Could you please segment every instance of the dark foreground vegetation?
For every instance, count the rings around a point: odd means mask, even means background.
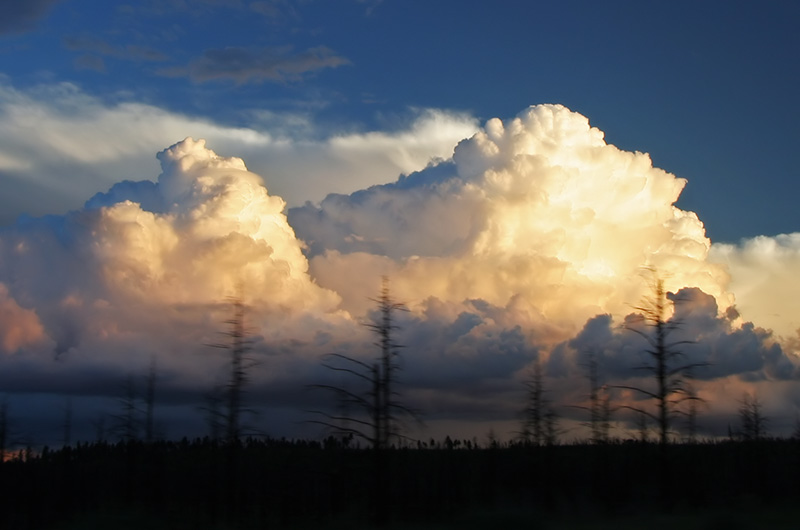
[[[383,524],[391,528],[496,528],[523,526],[527,528],[629,528],[639,527],[658,528],[678,525],[682,528],[795,528],[800,512],[795,505],[800,496],[800,441],[770,440],[669,445],[630,442],[599,445],[511,446],[480,448],[449,442],[424,448],[374,450],[346,448],[332,438],[323,443],[268,440],[250,440],[230,445],[207,440],[150,443],[82,444],[0,463],[0,529],[141,529],[369,528]]]

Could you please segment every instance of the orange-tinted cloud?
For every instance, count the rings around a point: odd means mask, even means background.
[[[47,340],[45,331],[35,312],[31,310],[20,307],[17,302],[10,296],[7,287],[0,282],[0,352],[8,355],[17,353],[27,348],[37,347]]]

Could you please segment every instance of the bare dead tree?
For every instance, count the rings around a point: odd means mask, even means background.
[[[368,442],[376,451],[386,447],[383,442],[386,438],[383,421],[384,417],[381,386],[380,364],[377,362],[369,364],[342,354],[332,353],[324,356],[323,366],[333,371],[348,374],[364,382],[365,391],[353,391],[343,386],[324,384],[315,384],[310,387],[330,391],[336,395],[339,410],[335,413],[318,410],[309,411],[321,419],[308,420],[308,423],[323,425],[336,434],[345,437],[350,435]]]
[[[152,443],[155,437],[154,428],[155,387],[156,383],[156,359],[152,357],[146,381],[145,398],[145,442]]]
[[[399,426],[400,415],[418,419],[418,413],[403,404],[396,389],[399,366],[399,351],[403,347],[394,340],[394,335],[398,328],[394,316],[397,311],[407,311],[406,306],[392,298],[387,277],[383,277],[380,297],[373,299],[378,309],[376,318],[365,325],[378,337],[375,343],[380,352],[375,362],[365,362],[346,355],[336,353],[326,354],[322,365],[333,371],[343,373],[363,383],[364,390],[350,390],[343,386],[323,384],[310,385],[314,388],[328,390],[337,396],[340,410],[336,414],[318,410],[310,411],[320,419],[310,420],[309,423],[320,424],[340,435],[360,438],[377,450],[388,448],[394,440],[403,439]]]
[[[536,445],[540,445],[544,439],[543,430],[543,420],[545,413],[545,407],[547,403],[544,397],[544,387],[542,377],[541,364],[537,361],[534,365],[527,380],[523,381],[523,385],[526,390],[526,405],[523,412],[522,438],[525,443],[532,443]]]
[[[562,431],[559,426],[559,417],[553,408],[548,408],[545,413],[544,418],[544,435],[543,440],[544,444],[548,446],[557,445],[559,441],[559,437]]]
[[[151,443],[154,439],[154,405],[156,370],[155,361],[152,361],[147,375],[145,379],[145,395],[141,396],[136,383],[138,378],[130,374],[126,377],[123,386],[122,394],[117,400],[119,407],[118,413],[111,415],[111,425],[109,432],[123,441],[130,442],[140,439],[143,429],[146,442]],[[68,400],[65,411],[64,436],[65,445],[69,445],[69,434],[71,429],[72,411],[72,405]],[[91,423],[95,428],[97,441],[103,441],[105,434],[105,419],[101,414]]]
[[[230,370],[230,378],[228,386],[228,396],[226,430],[227,440],[232,441],[238,439],[240,435],[240,420],[242,408],[242,392],[247,379],[247,375],[244,369],[244,356],[248,348],[245,338],[244,327],[244,305],[240,297],[233,301],[234,312],[233,318],[227,322],[231,327],[228,336],[232,339],[229,349],[231,357]]]
[[[118,400],[120,408],[119,413],[113,416],[114,424],[112,431],[122,440],[128,442],[134,441],[138,438],[139,430],[139,411],[138,400],[133,376],[129,375],[125,380],[123,394]]]
[[[691,371],[687,371],[685,386],[685,397],[684,401],[688,403],[686,412],[681,412],[685,415],[686,437],[687,443],[694,443],[697,438],[697,419],[699,411],[699,405],[704,402],[699,396],[695,387],[692,383],[692,376]]]
[[[637,438],[639,442],[643,443],[647,443],[649,439],[648,415],[642,411],[637,411],[636,418],[636,428]]]
[[[540,362],[537,361],[533,368],[528,380],[524,381],[523,384],[526,389],[526,406],[524,410],[523,431],[523,437],[526,442],[538,445],[542,443],[544,436],[543,421],[545,414],[545,406],[548,404],[544,397],[544,387]]]
[[[606,443],[610,441],[611,415],[612,415],[611,396],[604,385],[602,395],[599,399],[599,439],[601,443]]]
[[[380,348],[380,367],[376,375],[378,382],[376,389],[379,405],[377,418],[380,428],[378,432],[381,437],[379,443],[384,447],[388,447],[392,437],[398,436],[396,412],[405,408],[395,399],[397,395],[393,388],[396,378],[395,374],[399,367],[397,363],[399,355],[399,351],[403,346],[393,341],[393,334],[398,328],[393,319],[394,311],[407,311],[405,305],[392,299],[389,287],[388,277],[383,276],[380,295],[377,299],[371,299],[378,305],[379,315],[377,321],[366,324],[377,336],[379,340],[374,344]]]
[[[764,437],[768,420],[763,413],[763,405],[757,395],[745,392],[740,402],[739,413],[739,417],[741,425],[741,435],[744,440],[749,441],[758,441]]]
[[[672,418],[677,412],[677,406],[688,400],[685,382],[689,373],[695,368],[708,365],[705,363],[681,363],[684,356],[680,347],[694,343],[688,340],[671,340],[671,335],[680,328],[681,323],[679,319],[669,318],[670,303],[662,280],[655,271],[651,270],[653,277],[651,285],[651,295],[645,297],[640,305],[635,308],[641,315],[645,330],[632,324],[625,328],[644,338],[649,346],[644,350],[649,360],[637,368],[651,375],[655,382],[655,388],[651,390],[642,387],[626,385],[615,385],[616,388],[627,389],[637,392],[655,401],[656,412],[652,412],[641,407],[628,405],[622,406],[651,419],[657,424],[659,442],[663,447],[668,443]],[[689,401],[697,401],[696,395]]]
[[[607,386],[601,383],[597,358],[591,351],[582,365],[586,370],[585,374],[589,384],[589,407],[578,405],[573,407],[589,411],[589,421],[583,425],[590,427],[590,442],[594,445],[608,443],[611,420],[611,398]]]
[[[246,410],[243,403],[244,388],[248,380],[248,369],[254,365],[253,360],[247,357],[251,345],[245,325],[246,306],[240,293],[230,299],[232,314],[225,322],[230,328],[226,331],[220,332],[230,340],[223,343],[210,344],[211,347],[226,350],[229,355],[229,372],[228,381],[224,388],[223,408],[216,408],[208,413],[222,416],[218,419],[222,425],[226,441],[230,443],[234,442],[242,436],[243,431],[242,416]]]
[[[391,506],[391,490],[387,486],[390,482],[391,470],[386,457],[386,451],[394,440],[406,440],[400,429],[400,416],[408,416],[418,420],[418,414],[404,405],[396,389],[401,345],[393,339],[398,328],[395,322],[395,312],[407,311],[406,307],[391,297],[388,278],[384,277],[379,297],[373,300],[378,306],[377,316],[367,326],[377,337],[375,344],[379,349],[379,356],[372,362],[365,362],[343,354],[331,353],[324,357],[323,365],[331,370],[348,376],[361,383],[364,389],[354,391],[342,386],[319,384],[311,387],[327,390],[337,396],[340,406],[340,412],[334,413],[319,410],[311,411],[318,418],[307,422],[321,425],[344,437],[354,437],[364,440],[372,447],[374,455],[373,477],[374,485],[372,492],[374,517],[377,527],[387,522]]]
[[[590,391],[590,402],[589,409],[590,415],[591,443],[596,444],[605,443],[607,438],[604,434],[601,419],[601,408],[600,395],[601,389],[599,381],[599,376],[598,363],[596,357],[590,353],[586,367],[588,372],[587,376],[589,381]]]
[[[552,445],[557,442],[558,434],[558,416],[552,407],[550,400],[545,397],[546,392],[541,364],[538,360],[533,366],[528,379],[523,382],[526,392],[526,405],[523,411],[523,417],[521,437],[524,443],[531,443],[535,445]]]

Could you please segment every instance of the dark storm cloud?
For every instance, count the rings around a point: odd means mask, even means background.
[[[402,375],[409,385],[460,393],[466,396],[475,391],[485,380],[508,379],[537,357],[537,349],[529,344],[527,335],[520,326],[506,327],[493,322],[488,316],[473,308],[467,308],[452,319],[443,319],[429,311],[423,319],[415,319],[403,324],[405,331],[402,335],[404,357],[407,362]]]
[[[2,12],[0,15],[0,34],[4,34],[21,33],[33,29],[38,21],[46,15],[51,7],[56,4],[59,0],[7,0],[2,3]]]
[[[289,47],[256,49],[240,47],[233,47],[206,50],[202,57],[197,58],[184,67],[166,68],[159,71],[160,74],[169,77],[188,77],[197,82],[205,82],[215,80],[231,80],[239,84],[264,81],[279,82],[300,80],[307,74],[326,68],[333,68],[348,64],[348,60],[326,47],[320,46],[298,53],[292,53]]]
[[[668,335],[667,344],[678,344],[672,350],[681,352],[672,366],[699,365],[691,371],[694,378],[708,381],[734,376],[746,381],[777,380],[791,380],[798,377],[797,370],[780,344],[774,341],[771,332],[747,322],[738,327],[733,324],[738,315],[735,311],[730,311],[720,317],[715,299],[698,288],[685,288],[676,293],[669,293],[668,297],[675,305],[675,312],[669,323],[675,327]],[[548,373],[556,376],[583,370],[590,354],[594,356],[605,378],[619,380],[641,377],[642,373],[639,367],[652,363],[646,351],[650,346],[638,331],[649,336],[653,330],[645,325],[638,314],[631,313],[622,325],[616,325],[610,315],[599,315],[587,321],[576,337],[555,347],[548,361]]]

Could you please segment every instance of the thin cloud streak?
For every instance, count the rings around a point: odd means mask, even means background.
[[[130,44],[125,46],[115,46],[108,42],[97,38],[85,36],[67,36],[63,38],[63,44],[69,51],[87,52],[103,56],[111,57],[124,60],[158,62],[167,60],[169,58],[161,52],[152,48]]]
[[[297,81],[314,72],[328,68],[334,68],[350,64],[349,60],[336,54],[333,50],[323,46],[319,46],[295,53],[289,47],[275,48],[253,48],[233,47],[206,50],[201,57],[193,60],[185,67],[162,68],[156,72],[167,77],[188,77],[198,83],[220,80],[229,80],[239,84],[266,82],[290,82]]]

